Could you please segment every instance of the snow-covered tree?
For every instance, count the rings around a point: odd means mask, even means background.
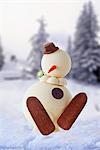
[[[71,75],[78,80],[85,81],[83,82],[88,82],[92,83],[100,81],[98,76],[100,75],[100,47],[98,43],[98,34],[99,28],[97,20],[97,17],[94,11],[94,9],[92,3],[93,2],[89,2],[84,5],[83,10],[80,16],[78,21],[75,35],[74,46],[72,60],[73,64],[72,68]]]
[[[73,44],[71,36],[68,36],[67,41],[67,45],[66,52],[68,52],[68,53],[72,59],[73,51]],[[71,73],[69,71],[69,73],[66,77],[70,78],[71,77]]]
[[[0,40],[0,70],[1,70],[4,64],[4,59],[3,50],[1,42],[1,38]]]
[[[28,60],[29,71],[32,75],[36,76],[38,71],[39,71],[41,66],[40,65],[41,60],[43,52],[43,46],[47,41],[48,36],[49,36],[46,31],[45,29],[46,25],[43,18],[41,18],[38,20],[39,24],[39,28],[37,33],[31,38],[32,48],[32,49],[28,57],[27,62]]]
[[[71,57],[72,53],[72,41],[71,36],[68,36],[67,41],[67,47],[66,51],[70,54]]]

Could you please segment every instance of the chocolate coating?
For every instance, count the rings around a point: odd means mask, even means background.
[[[84,107],[87,101],[87,95],[84,93],[80,93],[76,95],[69,104],[68,107],[67,105],[64,111],[59,118],[57,122],[59,126],[65,130],[69,130],[79,115]]]
[[[49,54],[54,52],[58,50],[59,48],[54,45],[54,43],[50,42],[52,43],[48,43],[44,45],[44,54]]]
[[[27,102],[27,107],[31,115],[31,116],[35,122],[38,128],[43,135],[49,135],[51,133],[55,130],[55,127],[53,123],[45,109],[38,99],[38,98],[31,96],[33,97],[28,97]]]

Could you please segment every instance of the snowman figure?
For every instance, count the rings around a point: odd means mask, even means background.
[[[25,95],[23,103],[24,113],[28,121],[29,120],[30,121],[34,128],[39,130],[43,135],[48,135],[54,131],[58,131],[61,129],[67,130],[70,129],[73,124],[84,107],[87,101],[87,97],[85,93],[81,93],[77,94],[73,99],[71,95],[71,94],[67,88],[66,83],[66,81],[64,77],[68,74],[71,68],[71,61],[70,57],[67,52],[65,52],[57,47],[52,43],[47,43],[49,44],[44,45],[44,54],[41,61],[41,66],[44,73],[44,74],[40,79],[40,81],[39,81],[30,87],[27,91]]]

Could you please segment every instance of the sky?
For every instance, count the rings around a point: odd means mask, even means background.
[[[43,16],[47,25],[46,28],[47,32],[50,34],[49,41],[53,42],[58,46],[64,49],[66,48],[67,44],[67,38],[70,34],[72,36],[74,35],[76,23],[82,9],[84,3],[89,1],[87,0],[38,0],[6,0],[0,0],[0,34],[2,42],[5,52],[9,52],[18,55],[16,56],[25,60],[30,52],[31,48],[30,38],[37,32],[39,25],[37,21],[39,18]],[[98,17],[98,21],[100,22],[100,1],[98,0],[92,0],[94,5],[94,8]]]

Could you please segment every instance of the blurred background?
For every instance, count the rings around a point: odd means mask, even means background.
[[[48,0],[39,1],[17,0],[10,1],[0,0],[0,133],[0,142],[1,148],[9,139],[13,141],[13,135],[18,138],[19,136],[20,141],[24,141],[25,137],[20,136],[23,134],[30,133],[31,131],[28,127],[23,115],[22,110],[22,100],[25,92],[28,87],[38,80],[38,73],[41,69],[40,61],[41,61],[43,49],[43,44],[49,42],[53,42],[60,48],[66,51],[70,54],[72,61],[72,70],[66,78],[68,79],[68,85],[67,85],[73,96],[79,92],[82,91],[86,92],[88,96],[88,102],[86,107],[80,116],[80,120],[84,120],[99,116],[100,118],[100,1],[96,0],[56,0],[52,1]],[[10,137],[5,135],[10,132]],[[12,142],[8,142],[8,146],[11,145]],[[11,126],[13,130],[9,130]]]

